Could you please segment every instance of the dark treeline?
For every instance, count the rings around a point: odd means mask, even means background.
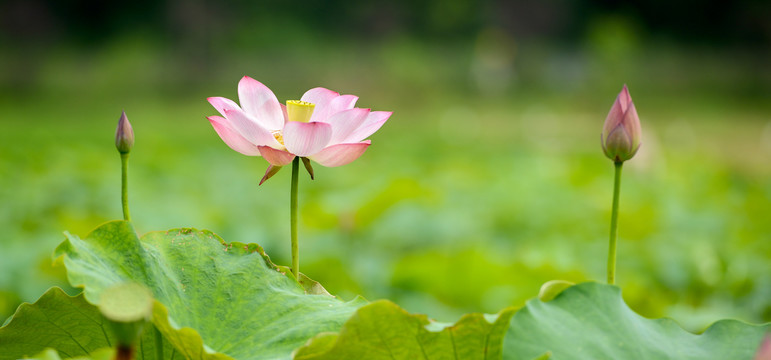
[[[696,3],[666,0],[635,0],[631,1],[591,0],[506,1],[502,0],[397,0],[370,2],[331,0],[292,1],[276,0],[259,1],[173,0],[99,1],[95,0],[4,0],[0,6],[0,41],[6,45],[24,46],[63,42],[78,45],[98,45],[123,34],[141,32],[157,37],[161,41],[173,44],[182,39],[186,42],[200,38],[217,40],[259,29],[273,34],[263,34],[262,41],[282,41],[282,35],[295,26],[325,35],[364,39],[393,34],[403,34],[431,41],[456,41],[471,37],[483,28],[496,27],[508,31],[512,36],[557,42],[574,40],[583,36],[596,20],[610,16],[620,17],[633,24],[635,28],[653,37],[675,42],[702,43],[713,45],[768,46],[771,41],[771,2],[762,0],[739,0],[735,1],[707,0]]]

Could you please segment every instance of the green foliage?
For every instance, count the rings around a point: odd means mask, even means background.
[[[65,264],[71,284],[84,287],[84,293],[73,298],[54,287],[35,303],[22,305],[9,323],[0,329],[0,354],[21,358],[33,353],[43,360],[78,357],[103,359],[118,342],[100,308],[109,304],[105,300],[126,300],[126,291],[139,294],[128,319],[145,319],[149,294],[140,294],[146,285],[157,299],[152,308],[153,323],[145,328],[136,347],[138,360],[188,358],[217,360],[240,359],[296,359],[300,360],[349,359],[576,359],[596,358],[749,359],[771,324],[756,326],[732,320],[719,321],[698,336],[686,331],[670,319],[645,319],[628,308],[616,286],[589,283],[570,286],[566,281],[552,281],[542,286],[541,300],[533,299],[522,309],[507,308],[496,315],[468,314],[454,324],[434,322],[425,315],[412,315],[395,304],[384,300],[366,304],[361,298],[347,303],[330,296],[320,284],[303,276],[304,285],[298,284],[285,267],[275,266],[258,244],[227,243],[211,232],[185,228],[137,236],[130,221],[112,221],[97,228],[84,239],[70,235],[56,250],[57,259]],[[123,318],[126,308],[108,305],[111,316]]]
[[[154,305],[154,300],[149,290],[144,286],[140,284],[132,282],[114,284],[103,291],[100,298],[99,309],[104,318],[108,320],[112,331],[116,338],[116,346],[121,347],[130,346],[138,341],[145,327],[152,317]]]
[[[551,280],[542,285],[538,295],[538,299],[545,302],[551,300],[563,291],[572,286],[576,284],[574,283],[562,280]]]
[[[49,348],[34,356],[33,356],[28,360],[114,360],[115,350],[108,348],[97,350],[93,352],[86,356],[71,357],[66,357],[63,359],[57,351],[53,349]]]
[[[126,108],[137,126],[139,148],[132,154],[131,197],[135,221],[145,230],[195,225],[217,229],[224,237],[262,243],[280,263],[289,263],[284,229],[287,173],[278,173],[275,183],[256,188],[265,166],[264,160],[238,156],[221,143],[202,116],[215,113],[204,99],[212,95],[235,96],[234,81],[246,73],[275,86],[280,99],[298,97],[301,91],[317,84],[372,100],[362,106],[396,111],[393,119],[373,139],[373,146],[358,162],[336,169],[317,169],[317,180],[301,188],[304,269],[334,293],[391,299],[407,310],[449,320],[469,311],[493,312],[532,297],[544,281],[555,278],[577,281],[604,277],[604,263],[597,258],[605,253],[612,170],[600,153],[597,131],[622,80],[606,74],[620,72],[633,89],[646,125],[646,144],[628,170],[622,195],[619,282],[630,308],[647,316],[671,316],[690,330],[699,330],[720,317],[738,317],[756,322],[771,320],[771,241],[769,168],[764,161],[771,150],[771,132],[767,117],[771,104],[763,98],[756,66],[737,66],[734,56],[647,48],[621,68],[606,66],[611,59],[561,66],[561,50],[517,41],[516,73],[508,91],[499,95],[469,88],[469,61],[480,56],[457,48],[437,48],[406,39],[362,49],[325,43],[276,52],[250,47],[255,52],[206,57],[206,63],[222,70],[199,77],[200,63],[190,67],[196,77],[179,76],[177,60],[137,36],[84,55],[65,48],[46,56],[39,71],[7,73],[17,79],[0,100],[4,131],[0,131],[0,226],[6,231],[0,242],[0,316],[9,316],[21,301],[32,301],[54,283],[71,293],[62,270],[50,269],[49,253],[64,227],[83,234],[94,225],[119,215],[119,161],[111,142],[119,109]],[[420,97],[403,89],[424,90],[432,96]],[[166,306],[154,309],[165,318]]]
[[[327,333],[320,334],[295,353],[295,360],[352,359],[497,359],[501,357],[503,336],[514,309],[509,308],[496,315],[471,314],[463,316],[456,324],[442,324],[431,321],[424,315],[411,315],[392,302],[383,300],[371,303],[359,309],[345,324],[339,334]]]
[[[0,329],[0,359],[19,359],[39,353],[37,358],[46,359],[58,359],[58,355],[68,358],[84,356],[92,356],[98,360],[103,348],[109,348],[117,343],[107,321],[95,306],[88,303],[82,294],[74,297],[68,295],[58,288],[52,288],[32,304],[22,304],[7,324]],[[137,348],[137,360],[158,360],[158,350],[162,351],[163,359],[181,359],[180,355],[158,333],[152,325],[146,327]]]
[[[0,353],[6,358],[20,358],[33,355],[49,347],[53,347],[63,354],[68,357],[86,355],[99,348],[111,346],[113,339],[105,320],[96,308],[85,301],[82,295],[70,297],[58,288],[52,288],[33,304],[24,304],[19,307],[11,321],[7,325],[0,329]]]
[[[466,315],[454,325],[443,325],[431,322],[424,315],[411,315],[391,302],[379,301],[360,308],[338,333],[322,333],[295,352],[295,358],[301,360],[342,359],[497,359],[585,359],[750,359],[766,331],[771,330],[771,324],[756,326],[732,320],[724,320],[715,324],[700,335],[689,333],[670,319],[647,319],[631,311],[621,297],[619,287],[595,283],[584,283],[564,289],[565,282],[558,282],[556,289],[564,290],[551,301],[531,300],[526,307],[516,312],[509,307],[494,318],[477,314]]]
[[[684,330],[672,319],[646,319],[635,313],[624,302],[618,287],[596,283],[583,283],[566,289],[552,301],[544,302],[537,299],[532,300],[514,315],[504,342],[504,359],[530,359],[541,355],[548,351],[552,353],[555,360],[581,359],[659,359],[698,360],[751,359],[762,339],[765,332],[771,329],[771,324],[756,326],[733,320],[722,320],[712,325],[702,335],[695,335]]]
[[[71,235],[57,248],[56,255],[62,256],[71,284],[84,287],[85,299],[97,305],[102,292],[110,285],[127,281],[139,282],[150,288],[157,301],[152,321],[167,340],[186,357],[208,359],[272,359],[289,358],[292,351],[320,332],[338,330],[356,309],[366,303],[361,298],[346,303],[329,295],[307,294],[303,287],[272,262],[257,244],[226,243],[212,232],[182,229],[148,233],[139,239],[130,222],[114,221],[100,226],[84,239]]]
[[[399,54],[389,45],[369,53],[324,44],[323,51],[298,50],[296,56],[262,51],[257,55],[234,57],[208,79],[176,76],[164,53],[156,53],[139,37],[132,42],[116,42],[83,58],[70,54],[46,58],[46,72],[22,78],[29,92],[12,91],[0,99],[4,127],[0,134],[0,224],[7,231],[0,242],[0,318],[10,316],[21,301],[33,301],[54,284],[75,295],[62,270],[50,269],[50,250],[60,242],[62,228],[84,235],[97,224],[120,216],[120,160],[112,144],[116,119],[125,108],[135,126],[138,147],[132,152],[130,175],[132,215],[140,232],[190,226],[212,229],[225,238],[262,244],[277,263],[289,264],[286,230],[288,172],[279,172],[273,184],[255,185],[266,169],[264,159],[237,155],[221,142],[203,116],[216,113],[204,99],[208,96],[236,97],[235,82],[246,73],[276,87],[280,100],[298,97],[307,88],[320,85],[362,97],[361,106],[396,111],[393,118],[372,139],[374,144],[359,161],[339,168],[317,168],[316,181],[300,180],[302,268],[331,292],[349,298],[357,294],[392,300],[409,311],[450,320],[472,311],[493,313],[510,304],[523,305],[545,281],[558,278],[576,282],[605,278],[605,264],[597,259],[606,253],[612,168],[602,156],[597,132],[620,85],[619,78],[580,80],[569,89],[558,85],[566,77],[548,73],[555,68],[551,52],[518,44],[516,61],[522,82],[502,97],[448,84],[447,78],[470,79],[455,49],[440,50],[418,44]],[[662,89],[659,77],[631,71],[627,79],[647,127],[641,155],[627,166],[621,200],[618,282],[632,308],[648,317],[671,316],[690,330],[700,330],[718,318],[735,317],[755,322],[771,321],[771,240],[771,200],[771,173],[764,161],[771,150],[770,103],[754,87],[743,89],[733,70],[747,69],[749,79],[759,79],[750,66],[735,67],[735,60],[672,54],[651,50],[627,68],[645,68],[678,82]],[[423,84],[411,73],[423,68],[439,71]],[[697,64],[702,59],[725,71],[707,71],[708,66],[673,66],[677,63]],[[417,99],[409,89],[425,89],[431,96]],[[539,87],[527,86],[538,79],[556,81]],[[417,65],[384,67],[382,62]]]

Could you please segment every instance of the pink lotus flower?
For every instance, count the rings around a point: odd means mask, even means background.
[[[283,166],[291,163],[296,156],[301,157],[312,177],[309,159],[329,168],[347,164],[360,157],[370,144],[366,138],[376,132],[393,113],[353,107],[359,97],[352,95],[345,95],[320,87],[308,90],[300,99],[287,101],[287,105],[280,104],[271,90],[257,80],[244,76],[238,84],[238,93],[241,106],[230,100],[222,97],[211,97],[207,99],[222,116],[211,116],[207,117],[218,134],[230,148],[244,155],[264,157],[270,164],[260,184],[272,176]]]
[[[641,144],[641,130],[639,118],[626,85],[624,85],[623,89],[618,95],[606,119],[601,136],[601,141],[603,150],[607,157],[616,162],[622,162],[631,159],[637,152]]]

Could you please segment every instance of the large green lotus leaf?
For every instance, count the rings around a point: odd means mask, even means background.
[[[51,348],[47,348],[42,352],[36,355],[29,358],[28,360],[111,360],[115,359],[115,350],[111,348],[105,348],[93,351],[89,355],[85,356],[79,356],[72,358],[68,357],[62,358],[59,353],[55,350]]]
[[[104,350],[98,350],[113,346],[115,339],[107,321],[95,306],[88,303],[82,294],[74,297],[69,296],[59,288],[54,287],[50,289],[33,304],[21,304],[7,324],[0,329],[0,359],[19,359],[39,353],[38,357],[45,358],[53,351],[65,358],[84,356],[100,357]],[[181,355],[175,351],[173,347],[161,337],[159,332],[148,323],[136,348],[138,360],[182,359]]]
[[[390,301],[381,300],[362,307],[346,322],[339,334],[331,333],[321,334],[314,338],[305,346],[296,351],[295,360],[366,359],[370,360],[389,359],[428,359],[432,360],[449,359],[473,360],[478,359],[501,359],[503,338],[514,310],[509,308],[496,315],[470,314],[463,316],[456,324],[443,324],[430,321],[425,315],[411,315]]]
[[[146,285],[160,304],[154,308],[153,322],[167,340],[188,358],[201,359],[288,359],[292,351],[320,332],[338,331],[355,310],[367,302],[359,298],[347,303],[328,295],[309,293],[281,268],[272,264],[260,246],[255,244],[227,243],[211,232],[192,229],[180,229],[145,234],[140,241],[130,222],[114,221],[100,226],[84,239],[71,235],[57,248],[55,255],[62,257],[71,285],[84,287],[85,299],[94,304],[98,303],[100,293],[109,285],[130,280]],[[315,288],[313,284],[305,284],[305,288]]]
[[[553,360],[584,359],[653,359],[703,360],[707,359],[722,360],[750,360],[771,324],[753,325],[733,320],[722,320],[709,327],[703,334],[698,335],[685,331],[672,319],[646,319],[632,311],[624,302],[619,287],[596,283],[583,283],[568,288],[551,301],[543,302],[537,299],[532,300],[514,315],[504,341],[504,359],[533,359],[549,351]]]

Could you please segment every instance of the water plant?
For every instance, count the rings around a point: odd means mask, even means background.
[[[263,183],[274,175],[284,166],[292,162],[292,174],[290,192],[290,229],[292,264],[292,272],[299,280],[299,245],[297,237],[298,207],[298,176],[300,159],[312,180],[315,176],[310,160],[327,167],[335,167],[347,164],[361,156],[372,142],[366,138],[374,133],[388,120],[392,113],[354,107],[359,97],[352,95],[341,95],[334,91],[319,87],[308,90],[299,100],[288,100],[285,105],[280,103],[270,89],[258,81],[246,76],[238,83],[238,93],[241,107],[231,100],[221,97],[211,97],[207,99],[222,116],[209,116],[208,119],[221,139],[233,150],[248,156],[262,156],[270,163],[259,185]]]
[[[264,157],[270,163],[263,182],[283,166],[292,163],[292,267],[275,264],[259,244],[226,241],[210,231],[184,228],[137,234],[129,215],[127,196],[127,156],[133,142],[133,133],[124,112],[115,139],[122,162],[122,201],[124,219],[103,223],[83,238],[69,233],[53,254],[56,263],[65,266],[69,283],[84,290],[74,298],[53,287],[32,304],[23,304],[0,329],[0,360],[9,359],[272,359],[586,359],[766,359],[769,355],[768,324],[754,325],[735,320],[719,320],[700,334],[689,333],[671,319],[645,319],[627,306],[614,282],[618,202],[621,166],[634,155],[640,144],[640,124],[626,85],[615,101],[601,135],[603,150],[616,166],[607,284],[588,282],[576,284],[558,280],[545,283],[539,295],[520,308],[509,306],[494,314],[469,313],[454,323],[439,322],[420,314],[411,314],[389,300],[368,301],[359,296],[347,301],[332,296],[323,286],[300,273],[296,247],[296,193],[300,159],[312,177],[311,160],[325,166],[339,166],[356,159],[371,144],[366,139],[386,121],[391,114],[354,108],[355,97],[320,88],[308,90],[301,100],[279,104],[270,90],[246,76],[239,85],[240,107],[226,98],[208,99],[222,115],[208,118],[226,145],[243,154]]]
[[[615,168],[610,233],[609,249],[607,271],[607,283],[615,284],[617,237],[618,239],[618,211],[622,168],[624,162],[632,158],[637,152],[641,145],[641,130],[640,121],[633,102],[626,85],[625,84],[613,104],[605,121],[601,135],[601,145],[606,156],[613,161]]]

